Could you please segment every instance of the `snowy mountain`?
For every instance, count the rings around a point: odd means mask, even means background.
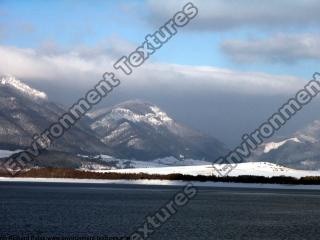
[[[298,131],[291,137],[277,142],[272,142],[264,144],[257,150],[251,158],[250,161],[266,161],[282,165],[289,167],[300,169],[304,169],[315,170],[320,169],[320,121],[313,121],[313,123]]]
[[[139,160],[148,161],[154,166],[196,164],[198,159],[200,164],[206,161],[212,161],[227,151],[224,145],[217,140],[186,127],[176,122],[158,107],[150,103],[135,100],[122,103],[110,108],[99,110],[90,114],[90,117],[85,117],[59,139],[54,142],[53,146],[40,156],[37,166],[70,167],[79,168],[87,166],[107,166],[111,164],[102,159],[78,157],[78,154],[91,156],[102,155],[110,155],[118,161],[118,167],[126,166],[128,160]],[[66,112],[60,105],[50,102],[46,93],[37,90],[24,83],[12,76],[5,76],[0,78],[0,150],[4,153],[1,158],[9,157],[10,153],[16,154],[16,151],[24,149],[30,145],[33,136],[42,132]],[[145,166],[141,162],[131,162],[132,167]]]
[[[48,127],[60,117],[65,111],[63,108],[49,101],[46,94],[30,87],[12,76],[5,76],[0,78],[0,149],[5,150],[10,150],[23,149],[31,143],[33,135],[40,133]],[[73,128],[64,134],[65,135],[55,142],[51,150],[57,151],[78,153],[81,152],[111,153],[105,145],[95,136],[95,132],[89,128],[90,118],[81,121]]]
[[[112,148],[116,152],[121,152],[126,159],[146,160],[150,160],[172,156],[182,161],[187,158],[211,161],[226,153],[226,148],[222,143],[215,139],[193,130],[177,122],[170,117],[158,107],[150,103],[138,100],[134,100],[121,103],[111,108],[99,110],[90,114],[94,121],[91,125],[92,129],[100,136],[101,141]]]
[[[189,128],[177,122],[165,112],[155,105],[144,101],[135,100],[121,103],[113,107],[98,110],[85,117],[70,130],[65,133],[63,137],[56,141],[52,148],[41,156],[38,166],[70,167],[88,169],[95,169],[125,168],[158,167],[169,166],[202,165],[213,161],[227,153],[226,147],[219,141]],[[49,101],[46,93],[37,90],[11,76],[0,77],[0,159],[16,153],[29,146],[32,140],[33,135],[40,133],[58,119],[65,111],[61,106]],[[314,170],[320,168],[320,121],[315,121],[303,129],[298,131],[290,137],[264,144],[258,148],[249,160],[255,162],[269,162],[290,168]],[[113,156],[109,158],[82,157],[87,154],[89,156]]]

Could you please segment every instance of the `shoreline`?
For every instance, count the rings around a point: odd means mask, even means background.
[[[224,182],[205,182],[193,181],[171,180],[157,180],[153,179],[149,180],[112,180],[90,179],[61,178],[44,178],[14,177],[0,177],[0,183],[10,182],[11,183],[15,182],[18,183],[62,183],[85,184],[100,184],[115,185],[119,184],[136,185],[142,185],[153,186],[151,185],[160,186],[183,186],[187,183],[191,183],[197,187],[220,188],[235,188],[258,189],[272,189],[295,190],[320,190],[320,185],[309,185],[279,184],[257,183],[246,183]]]

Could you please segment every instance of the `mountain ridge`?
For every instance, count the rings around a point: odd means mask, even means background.
[[[258,162],[259,161],[266,161],[278,164],[285,166],[299,169],[312,170],[316,170],[320,169],[320,120],[316,120],[309,124],[305,127],[297,131],[293,134],[283,139],[278,142],[268,142],[259,147],[254,153],[249,160],[250,161]],[[272,145],[277,146],[269,151],[265,151],[267,147]]]
[[[0,146],[4,147],[9,145],[11,149],[15,147],[19,149],[24,148],[30,145],[34,134],[39,134],[57,120],[66,110],[56,104],[49,101],[46,94],[30,87],[27,85],[12,77],[1,78],[0,90]],[[106,146],[105,146],[95,137],[95,133],[88,127],[87,119],[85,117],[59,139],[54,142],[53,146],[54,150],[70,152],[86,152],[86,150],[94,152],[99,152],[105,149],[105,153],[109,153]],[[79,138],[83,138],[83,142],[78,141]]]
[[[132,100],[123,102],[112,107],[108,108],[91,113],[95,122],[91,126],[101,137],[101,141],[114,147],[122,152],[127,152],[127,158],[131,155],[138,160],[154,159],[164,157],[173,156],[179,159],[190,158],[202,160],[208,160],[213,161],[222,154],[226,153],[226,147],[222,143],[215,139],[199,132],[191,129],[175,121],[166,113],[158,107],[150,102],[139,100]]]
[[[56,140],[46,155],[50,157],[50,153],[61,162],[66,153],[74,155],[83,154],[94,156],[101,154],[107,154],[119,159],[133,159],[147,161],[167,157],[173,157],[182,161],[186,159],[205,160],[212,161],[226,152],[226,147],[219,141],[187,127],[177,122],[157,106],[149,102],[141,100],[129,100],[108,108],[100,109],[84,117],[72,128],[63,135],[60,139]],[[12,76],[7,76],[0,79],[0,149],[7,150],[25,149],[32,141],[33,135],[41,132],[65,113],[65,109],[56,103],[49,101],[46,93],[37,90],[20,81]],[[73,166],[76,159],[71,156]],[[61,152],[60,157],[57,155]]]

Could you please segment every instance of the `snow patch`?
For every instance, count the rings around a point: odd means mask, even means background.
[[[281,146],[285,144],[286,142],[291,141],[299,143],[302,142],[297,138],[291,138],[280,142],[272,142],[265,144],[264,153],[267,153],[271,151],[272,150],[277,149]]]
[[[120,121],[118,120],[125,119],[132,122],[144,122],[151,125],[156,126],[160,126],[169,124],[174,121],[165,113],[161,111],[158,107],[152,106],[149,108],[153,111],[149,113],[144,114],[146,115],[140,114],[134,113],[134,112],[128,109],[120,107],[115,108],[111,110],[112,111],[100,120],[95,122],[92,126],[93,129],[100,127],[109,127],[111,122]]]

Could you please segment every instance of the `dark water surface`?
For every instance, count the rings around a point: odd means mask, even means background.
[[[0,187],[0,236],[17,235],[26,236],[127,236],[143,223],[146,216],[154,213],[171,199],[183,187],[123,185],[93,184],[33,183],[11,183],[1,182]],[[198,195],[187,205],[183,207],[166,223],[152,235],[150,239],[180,240],[189,239],[199,240],[208,239],[320,239],[320,191],[247,189],[213,188],[199,188]]]

